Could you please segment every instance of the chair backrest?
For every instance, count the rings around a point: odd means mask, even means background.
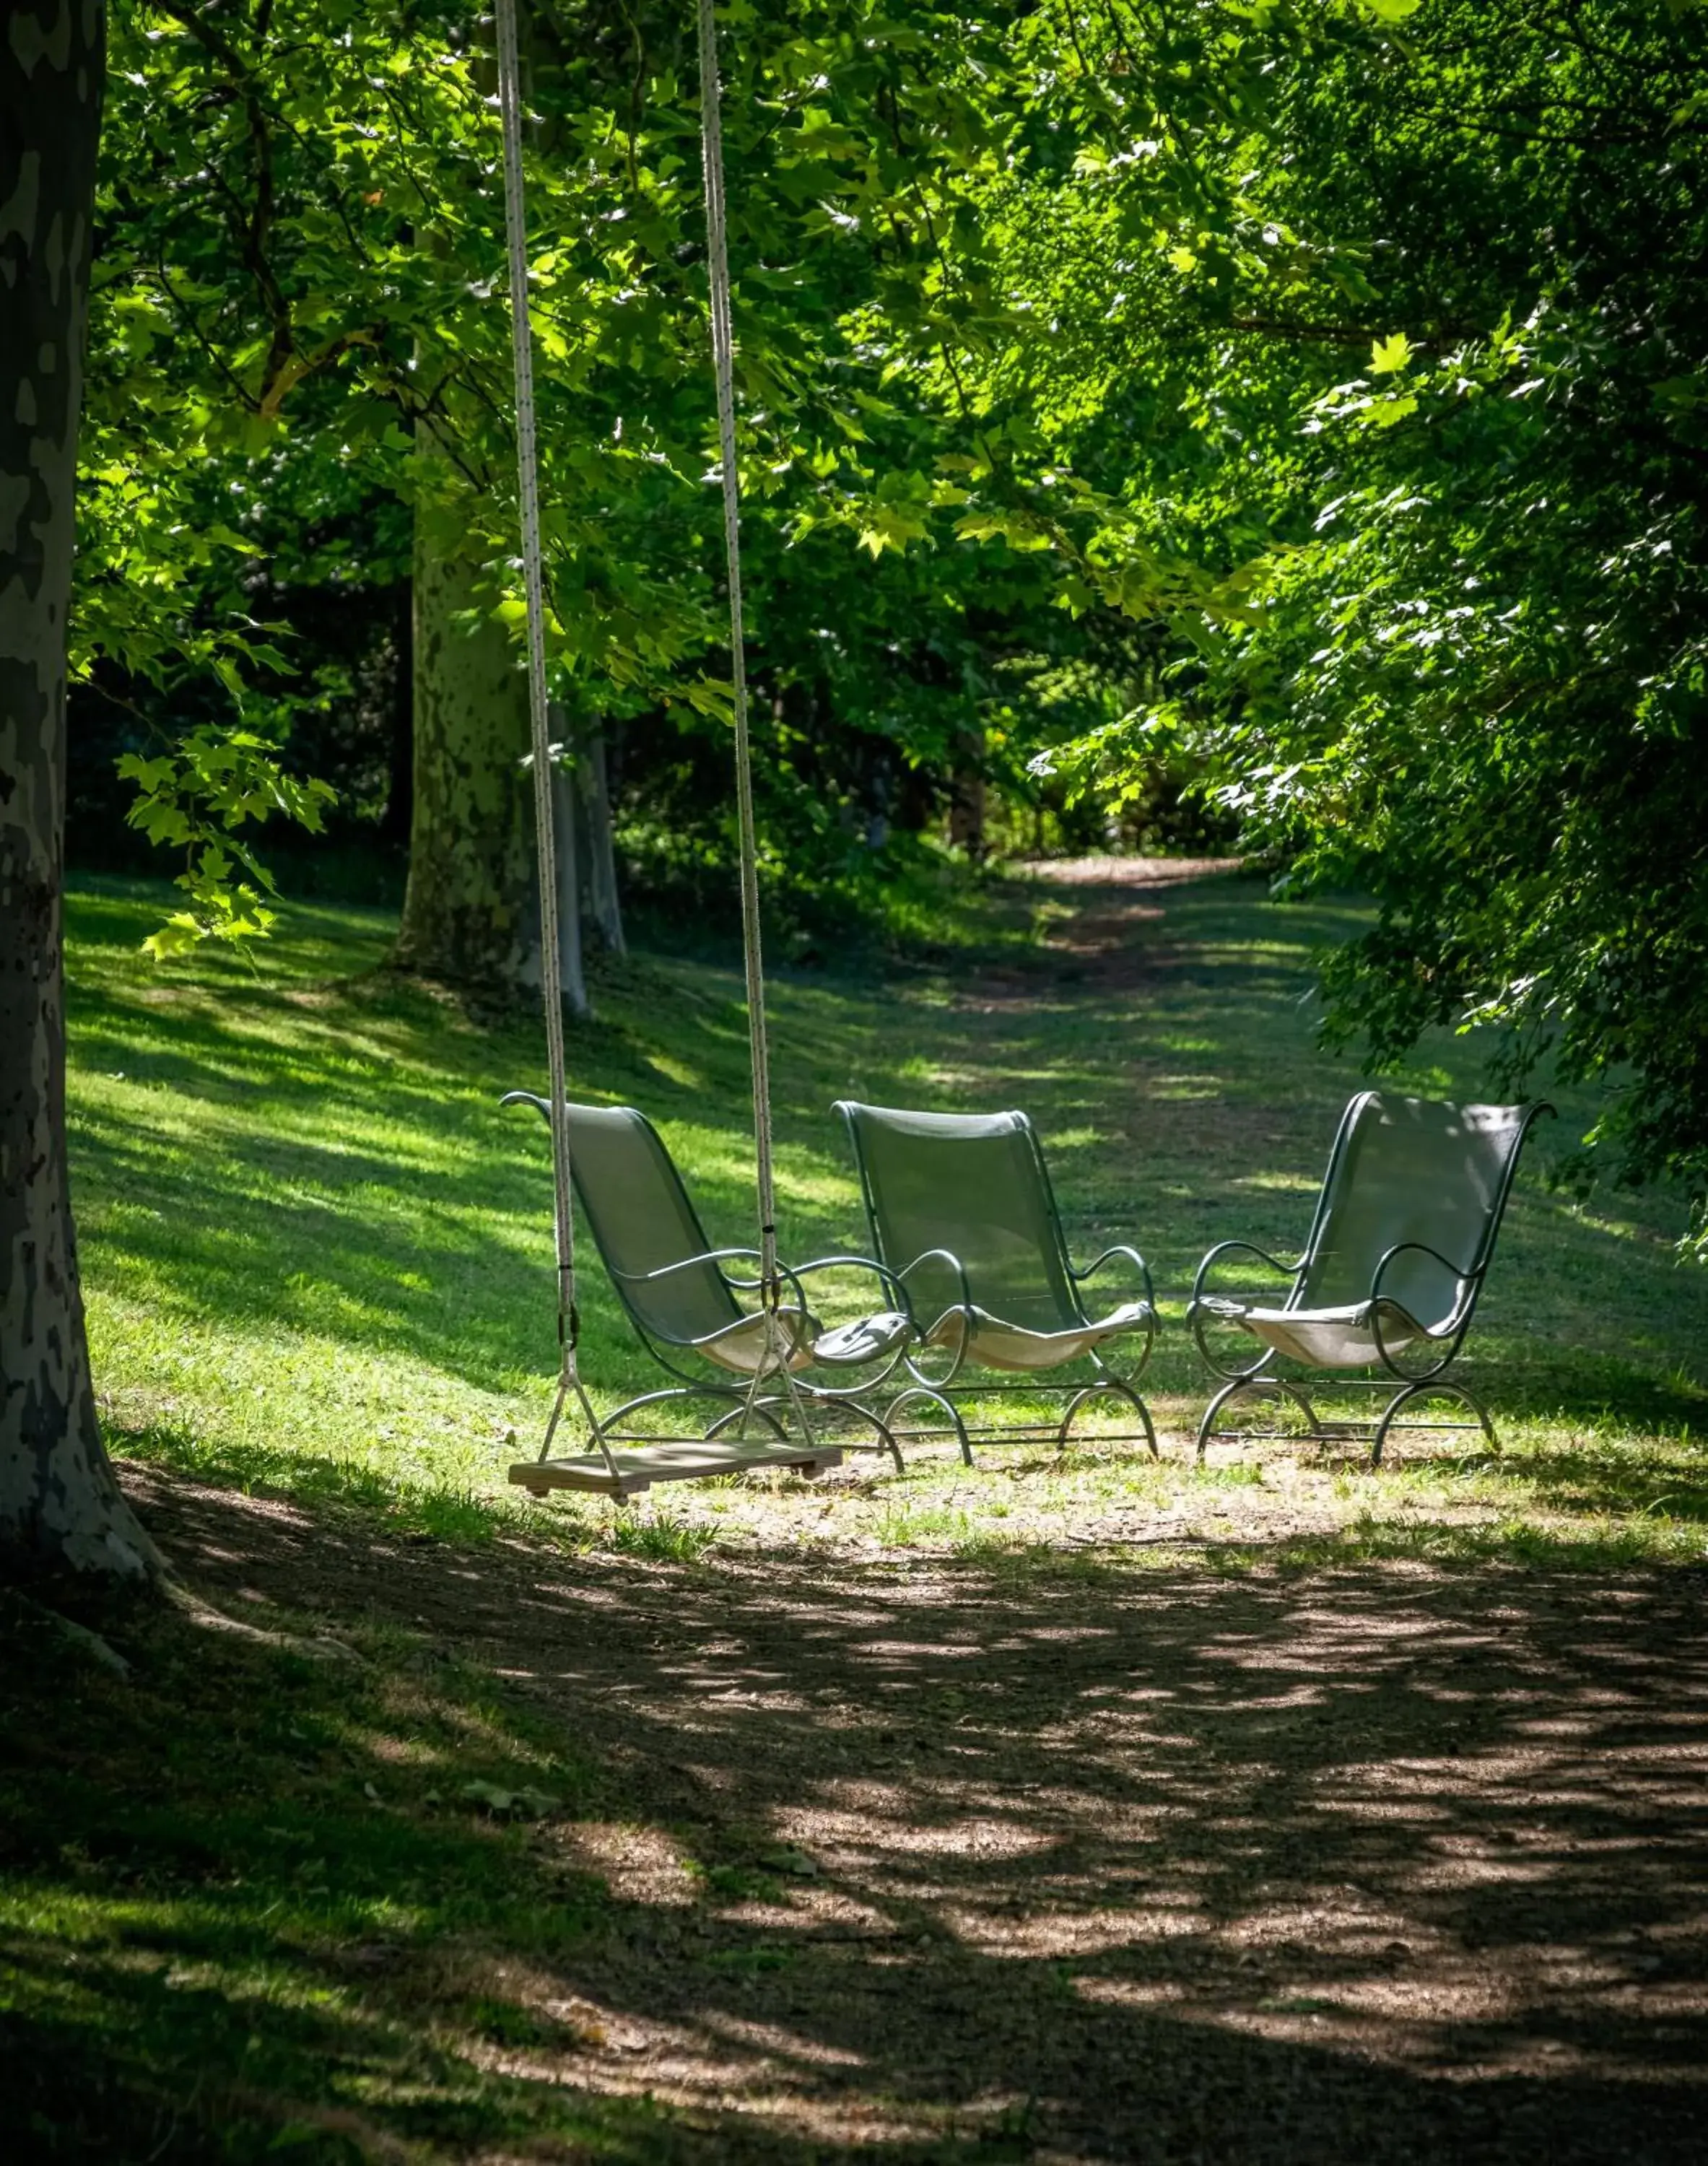
[[[642,1275],[708,1253],[709,1241],[673,1161],[652,1123],[638,1109],[567,1104],[567,1110],[572,1173],[582,1213],[625,1306],[640,1329],[665,1341],[681,1344],[721,1329],[741,1313],[718,1265],[708,1261],[644,1285],[634,1282]],[[546,1101],[530,1099],[545,1116]]]
[[[1419,1243],[1447,1258],[1459,1273],[1470,1274],[1485,1265],[1492,1250],[1522,1141],[1539,1106],[1452,1105],[1372,1091],[1350,1101],[1336,1138],[1300,1278],[1289,1308],[1315,1308],[1356,1303],[1368,1297],[1382,1256],[1401,1243]],[[1462,1290],[1452,1275],[1426,1255],[1398,1257],[1384,1278],[1382,1289],[1427,1327],[1438,1328],[1453,1313]]]
[[[1028,1118],[1019,1111],[985,1116],[933,1114],[842,1101],[836,1107],[847,1124],[862,1186],[875,1256],[898,1272],[931,1249],[947,1249],[963,1265],[973,1302],[1007,1322],[1039,1331],[1071,1329],[1085,1319],[1068,1271],[1064,1244],[1041,1148]],[[951,1267],[934,1261],[910,1275],[906,1283],[916,1318],[926,1326],[962,1298],[958,1279]]]

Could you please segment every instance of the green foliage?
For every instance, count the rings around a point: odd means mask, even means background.
[[[1133,521],[1216,578],[1135,597],[1170,616],[1155,681],[1128,710],[1052,758],[1057,772],[1119,806],[1161,762],[1178,761],[1280,875],[1283,894],[1352,887],[1375,895],[1378,922],[1326,963],[1326,1028],[1393,1065],[1432,1026],[1498,1023],[1508,1035],[1502,1088],[1595,1075],[1615,1086],[1586,1142],[1630,1179],[1680,1175],[1708,1198],[1708,937],[1704,746],[1708,721],[1708,540],[1701,523],[1708,162],[1693,88],[1708,54],[1704,15],[1605,0],[1564,17],[1525,0],[1263,24],[1273,57],[1261,97],[1247,97],[1231,45],[1218,63],[1225,93],[1163,128],[1149,92],[1123,77],[1107,93],[1140,155],[1085,149],[1068,184],[1030,183],[1044,246],[1015,235],[1015,261],[1047,293],[1062,461],[1089,473],[1127,444]],[[1170,156],[1183,143],[1205,182],[1194,233],[1141,208],[1177,209]],[[1028,367],[1005,356],[991,383]]]
[[[507,625],[520,621],[503,235],[489,60],[479,21],[461,4],[370,8],[308,0],[223,11],[137,0],[118,8],[92,372],[92,525],[102,538],[84,564],[82,668],[144,674],[167,689],[187,674],[222,678],[237,703],[282,657],[245,648],[243,563],[311,557],[304,540],[357,499],[402,500],[420,530],[489,565],[489,605]],[[678,9],[616,10],[593,3],[535,12],[530,25],[531,298],[539,354],[554,686],[578,727],[663,707],[681,728],[726,744],[727,697],[718,688],[717,504],[707,475],[714,457],[691,27]],[[896,545],[916,531],[907,476],[862,461],[869,427],[899,410],[880,394],[894,355],[937,334],[919,312],[959,189],[1000,153],[976,89],[978,67],[999,54],[999,26],[980,12],[906,7],[895,16],[857,1],[830,8],[799,4],[728,40],[728,141],[741,307],[741,463],[756,529],[756,624],[792,621],[791,577],[775,561],[792,521],[829,496],[855,525]],[[757,658],[756,680],[774,702],[810,676],[815,626]],[[880,616],[917,610],[932,584],[912,573],[883,581]],[[882,352],[858,342],[879,304],[898,326]]]
[[[725,52],[751,633],[762,806],[779,890],[833,898],[894,870],[894,831],[928,827],[975,776],[1039,810],[1078,792],[1147,833],[1189,793],[1277,869],[1286,893],[1361,886],[1379,914],[1327,967],[1328,1026],[1394,1061],[1427,1026],[1495,1021],[1509,1033],[1508,1087],[1546,1070],[1620,1082],[1594,1137],[1633,1178],[1679,1173],[1708,1196],[1708,925],[1702,917],[1708,639],[1700,474],[1708,452],[1702,10],[1598,0],[1564,18],[1537,0],[1344,0],[1315,8],[1131,0],[1106,11],[799,0],[730,19]],[[115,78],[94,314],[80,666],[153,681],[174,726],[138,758],[177,757],[186,712],[257,737],[293,770],[290,714],[336,695],[322,661],[285,652],[254,607],[261,564],[336,585],[363,546],[395,560],[397,512],[479,554],[499,616],[519,612],[491,65],[470,9],[301,0],[220,10],[129,0],[115,11]],[[563,3],[531,15],[529,171],[552,591],[554,686],[577,729],[622,723],[631,832],[698,880],[728,862],[727,716],[692,55],[681,10]],[[203,848],[192,922],[259,925],[262,882],[224,912]]]
[[[1027,760],[1060,726],[1024,696],[1036,670],[1070,652],[1080,668],[1125,682],[1120,639],[1083,616],[1205,598],[1206,580],[1125,498],[1062,468],[1032,383],[985,395],[978,375],[1032,331],[1031,300],[1002,291],[999,246],[1030,214],[1013,179],[1103,104],[1076,62],[1073,94],[1052,90],[1060,10],[1015,29],[1003,8],[799,1],[730,24],[725,56],[751,649],[764,812],[778,850],[828,884],[846,857],[840,831],[925,825],[962,774],[1036,799]],[[486,33],[464,4],[365,8],[306,0],[208,12],[166,0],[119,5],[96,295],[82,667],[155,687],[140,703],[175,742],[186,687],[270,707],[279,729],[327,696],[324,664],[277,638],[256,649],[248,598],[277,567],[298,582],[349,579],[351,516],[377,559],[395,551],[383,504],[488,564],[488,605],[507,623],[519,619],[501,209]],[[553,684],[576,729],[656,718],[728,764],[701,223],[694,68],[683,11],[583,3],[530,13],[529,212],[551,589]],[[1218,38],[1181,45],[1144,79],[1157,98],[1232,64],[1253,96],[1271,44],[1217,8]]]
[[[323,811],[335,795],[324,782],[298,780],[285,771],[271,748],[250,732],[199,727],[188,732],[173,753],[149,759],[130,753],[121,756],[118,771],[138,787],[129,819],[153,843],[184,849],[188,863],[175,883],[190,898],[191,910],[176,913],[142,944],[159,960],[206,938],[241,942],[265,935],[276,918],[261,897],[277,893],[273,874],[237,833],[247,821],[261,822],[276,811],[312,832],[321,829]]]

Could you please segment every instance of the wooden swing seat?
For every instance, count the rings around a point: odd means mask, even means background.
[[[587,1491],[625,1499],[642,1492],[655,1482],[709,1478],[758,1469],[798,1471],[809,1478],[842,1463],[840,1448],[808,1449],[800,1442],[739,1440],[660,1440],[637,1450],[612,1449],[616,1476],[601,1453],[515,1464],[509,1469],[509,1481],[540,1498],[559,1488]]]

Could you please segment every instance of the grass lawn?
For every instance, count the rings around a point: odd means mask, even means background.
[[[945,960],[862,985],[800,976],[778,984],[772,1007],[784,1255],[863,1246],[851,1172],[827,1108],[838,1096],[936,1107],[1026,1107],[1045,1137],[1072,1245],[1082,1257],[1127,1239],[1151,1259],[1171,1322],[1149,1374],[1166,1432],[1161,1468],[1115,1451],[996,1453],[972,1477],[946,1451],[920,1452],[899,1483],[863,1459],[833,1505],[799,1486],[656,1491],[614,1538],[693,1544],[709,1537],[1005,1545],[1121,1529],[1417,1546],[1589,1546],[1594,1554],[1700,1555],[1708,1500],[1695,1436],[1708,1410],[1708,1276],[1677,1263],[1678,1197],[1616,1196],[1580,1207],[1545,1185],[1547,1154],[1581,1133],[1591,1108],[1568,1098],[1526,1163],[1472,1345],[1504,1430],[1504,1458],[1428,1456],[1376,1475],[1275,1455],[1194,1473],[1186,1448],[1208,1390],[1179,1320],[1194,1264],[1211,1242],[1236,1233],[1281,1251],[1301,1243],[1339,1109],[1362,1079],[1312,1045],[1309,957],[1351,913],[1268,904],[1255,881],[1224,874],[1148,890],[1010,883],[946,918]],[[493,1024],[381,970],[390,927],[377,915],[304,909],[258,964],[214,955],[156,974],[135,953],[159,895],[102,884],[77,895],[71,926],[76,1190],[97,1370],[114,1445],[127,1455],[298,1496],[341,1493],[440,1533],[527,1511],[504,1487],[507,1466],[536,1448],[554,1360],[546,1136],[533,1115],[497,1111],[504,1088],[540,1086],[540,1033],[522,1020]],[[753,1239],[744,1020],[732,973],[650,958],[605,975],[597,1021],[572,1039],[572,1089],[588,1098],[638,1103],[661,1124],[718,1243]],[[653,1378],[586,1243],[584,1371],[602,1403],[648,1387]],[[1445,1038],[1400,1080],[1421,1092],[1476,1092],[1480,1049]],[[609,1507],[556,1501],[532,1518],[589,1540],[614,1539]]]
[[[1375,1476],[1349,1456],[1268,1450],[1196,1471],[1189,1443],[1205,1395],[1178,1315],[1197,1255],[1226,1234],[1296,1244],[1354,1071],[1311,1046],[1308,958],[1346,913],[1278,906],[1227,874],[1150,886],[1008,881],[943,905],[936,951],[868,983],[799,975],[775,986],[776,1074],[786,1254],[848,1244],[859,1226],[831,1099],[1029,1109],[1045,1136],[1074,1249],[1131,1239],[1152,1258],[1173,1323],[1150,1373],[1164,1440],[1159,1465],[1090,1435],[1072,1452],[920,1450],[901,1477],[863,1457],[820,1485],[758,1480],[656,1492],[634,1508],[523,1498],[504,1478],[544,1419],[554,1348],[545,1131],[496,1098],[540,1079],[540,1031],[387,977],[382,916],[303,909],[256,964],[213,955],[155,973],[136,954],[161,891],[87,881],[70,911],[75,1181],[98,1377],[121,1473],[192,1595],[146,1611],[58,1593],[98,1646],[24,1597],[0,1593],[0,2118],[11,2157],[141,2166],[143,2161],[942,2161],[1699,2159],[1708,2050],[1708,1640],[1707,1279],[1674,1260],[1683,1207],[1663,1194],[1569,1201],[1535,1154],[1521,1178],[1474,1342],[1505,1451],[1416,1451]],[[651,956],[606,971],[570,1057],[578,1093],[640,1104],[661,1123],[720,1241],[750,1239],[744,1024],[732,972]],[[584,1366],[605,1402],[651,1381],[589,1257]],[[1408,1085],[1474,1092],[1479,1048],[1431,1045]],[[1562,1144],[1592,1109],[1562,1097]]]

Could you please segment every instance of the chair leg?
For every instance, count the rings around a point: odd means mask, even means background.
[[[744,1433],[747,1420],[756,1417],[766,1424],[778,1441],[788,1441],[788,1431],[763,1403],[749,1403],[744,1401],[710,1425],[706,1431],[707,1440],[714,1440],[731,1424],[741,1424]]]
[[[1196,1458],[1200,1465],[1204,1462],[1209,1441],[1213,1440],[1216,1424],[1224,1409],[1241,1395],[1290,1399],[1301,1409],[1307,1424],[1307,1436],[1319,1426],[1314,1408],[1304,1392],[1287,1380],[1268,1376],[1244,1376],[1230,1381],[1212,1399],[1200,1423],[1196,1445]]]
[[[1196,1441],[1195,1455],[1200,1466],[1205,1461],[1208,1445],[1214,1434],[1216,1423],[1224,1408],[1236,1397],[1249,1391],[1262,1394],[1274,1388],[1267,1381],[1241,1378],[1229,1382],[1211,1399],[1200,1422]]]
[[[1414,1402],[1429,1397],[1447,1397],[1458,1400],[1475,1415],[1491,1450],[1498,1454],[1500,1448],[1498,1434],[1488,1409],[1472,1389],[1460,1383],[1425,1381],[1405,1387],[1389,1403],[1379,1421],[1373,1442],[1371,1464],[1373,1470],[1380,1467],[1389,1430],[1401,1411]]]
[[[937,1409],[943,1415],[956,1440],[963,1464],[971,1468],[975,1463],[970,1440],[964,1421],[949,1398],[941,1392],[930,1386],[920,1384],[909,1387],[897,1395],[884,1411],[883,1422],[893,1427],[898,1411],[913,1401],[922,1401]]]
[[[715,1428],[721,1430],[731,1418],[739,1417],[746,1409],[746,1392],[710,1381],[702,1384],[683,1384],[661,1388],[636,1396],[618,1407],[596,1424],[596,1439],[616,1445],[628,1440],[621,1434],[622,1425],[641,1409],[677,1401],[710,1400],[729,1403],[730,1412],[718,1419]],[[776,1430],[777,1424],[767,1416],[767,1424]]]
[[[1067,1407],[1058,1427],[1057,1441],[1058,1454],[1067,1448],[1071,1425],[1081,1407],[1094,1396],[1113,1393],[1123,1398],[1136,1413],[1143,1426],[1146,1440],[1152,1459],[1161,1458],[1152,1416],[1143,1399],[1127,1383],[1113,1376],[1103,1376],[1077,1391]]]
[[[904,1463],[899,1446],[889,1424],[889,1418],[894,1413],[893,1405],[882,1418],[857,1399],[839,1399],[836,1403],[841,1410],[868,1423],[877,1433],[877,1450],[889,1453],[899,1474],[905,1471]]]

